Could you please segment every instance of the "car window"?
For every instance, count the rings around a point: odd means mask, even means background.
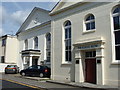
[[[36,66],[31,66],[27,69],[38,69],[38,67]]]
[[[34,67],[30,66],[32,67],[28,67],[28,69],[32,69]]]
[[[9,65],[6,67],[11,67],[12,68],[16,66],[12,65]]]
[[[42,67],[38,66],[38,70],[39,69]]]

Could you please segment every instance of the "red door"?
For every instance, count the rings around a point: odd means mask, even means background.
[[[96,84],[96,59],[85,59],[85,81],[87,82]]]

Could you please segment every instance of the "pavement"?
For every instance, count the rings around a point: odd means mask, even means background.
[[[52,80],[48,78],[44,78],[34,77],[22,76],[18,74],[15,74],[15,77],[23,78],[33,80],[44,82],[53,83],[58,84],[71,86],[75,87],[79,87],[88,88],[100,90],[120,90],[120,87],[114,86],[103,85],[99,85],[88,83],[82,83],[72,82],[68,82],[58,81]]]
[[[73,86],[77,87],[81,87],[94,89],[101,90],[120,90],[120,88],[115,86],[102,85],[98,85],[89,83],[85,83],[84,81],[84,83],[74,82],[66,82],[58,81],[50,80],[45,81],[47,82],[60,84]]]
[[[113,86],[103,85],[99,85],[88,83],[83,83],[71,82],[67,82],[59,81],[51,80],[50,78],[46,78],[34,77],[22,76],[19,74],[12,74],[12,76],[22,78],[20,79],[25,79],[37,81],[41,81],[38,83],[42,82],[51,83],[52,85],[52,83],[56,84],[69,86],[78,87],[86,88],[91,89],[104,90],[120,90],[120,87],[115,86],[117,87]],[[10,76],[11,76],[11,75],[10,74]]]

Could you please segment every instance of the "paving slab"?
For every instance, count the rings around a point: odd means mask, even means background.
[[[88,83],[83,83],[71,82],[67,82],[59,81],[51,80],[47,80],[46,82],[59,84],[66,85],[75,86],[76,87],[80,87],[91,88],[101,90],[120,90],[120,87],[114,86],[103,85],[99,85]]]

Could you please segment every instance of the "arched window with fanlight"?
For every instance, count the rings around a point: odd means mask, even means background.
[[[35,37],[34,40],[34,49],[38,49],[38,37]]]
[[[114,32],[115,42],[115,48],[116,60],[120,60],[120,6],[116,6],[118,7],[114,8],[113,13],[112,11],[113,19]]]
[[[85,20],[85,24],[87,32],[89,30],[94,30],[95,28],[95,18],[93,14],[91,14],[87,16]]]
[[[64,24],[64,30],[65,36],[64,34],[65,40],[64,38],[65,46],[65,60],[66,62],[70,62],[71,60],[71,22],[70,21],[66,21]]]
[[[28,40],[27,39],[24,41],[25,45],[25,50],[29,49],[28,48]]]
[[[50,62],[51,56],[51,35],[52,34],[48,33],[46,35],[46,60],[47,58],[46,62]]]

